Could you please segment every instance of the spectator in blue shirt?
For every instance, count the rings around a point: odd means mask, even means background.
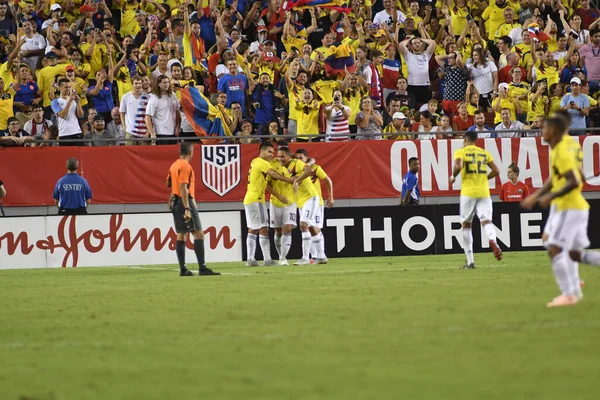
[[[474,114],[474,120],[475,124],[466,130],[469,131],[473,131],[477,132],[478,138],[494,138],[498,135],[494,132],[494,127],[490,127],[485,124],[485,116],[484,112],[480,110],[476,110]]]
[[[55,187],[53,195],[54,200],[59,210],[58,215],[83,215],[87,214],[87,205],[91,202],[92,195],[90,187],[87,181],[78,174],[78,161],[75,157],[67,160],[66,166],[68,173],[63,177],[59,179]]]
[[[233,59],[226,62],[229,73],[221,77],[218,82],[218,91],[223,92],[227,94],[227,102],[226,107],[230,109],[232,102],[239,102],[242,108],[242,114],[247,117],[248,113],[246,103],[246,93],[249,88],[248,80],[245,76],[239,73],[237,60]]]
[[[270,75],[267,73],[262,73],[260,76],[258,85],[256,85],[252,93],[252,99],[255,110],[254,122],[258,135],[263,135],[268,134],[268,124],[276,119],[275,109],[280,107],[280,100],[277,96],[281,96],[270,80]]]
[[[111,53],[109,53],[108,58],[108,67],[107,65],[108,73],[104,68],[96,72],[96,84],[89,87],[88,92],[93,101],[94,107],[98,113],[103,116],[105,121],[108,122],[112,121],[111,111],[115,106],[113,96],[114,67]]]
[[[583,130],[574,132],[571,134],[578,135],[585,135],[584,129],[587,129],[586,118],[589,114],[590,107],[590,103],[587,95],[581,93],[581,86],[582,82],[579,78],[575,77],[570,80],[571,93],[567,93],[561,100],[560,107],[561,105],[561,110],[568,112],[571,118],[571,129],[583,129]]]
[[[403,179],[402,189],[401,196],[401,205],[418,205],[420,198],[420,192],[418,184],[418,173],[420,169],[420,163],[419,159],[415,157],[411,157],[408,162],[409,170]]]

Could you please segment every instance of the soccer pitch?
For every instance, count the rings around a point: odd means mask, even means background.
[[[343,259],[333,259],[325,266],[246,268],[239,264],[213,264],[209,266],[225,274],[219,277],[179,277],[175,266],[136,268],[97,268],[14,270],[0,271],[0,399],[62,400],[67,399],[246,399],[563,399],[597,399],[600,379],[600,318],[600,271],[582,265],[581,276],[587,282],[583,301],[575,307],[547,310],[544,304],[558,294],[547,258],[543,252],[505,253],[503,262],[495,261],[491,253],[476,254],[477,270],[462,270],[464,255]]]

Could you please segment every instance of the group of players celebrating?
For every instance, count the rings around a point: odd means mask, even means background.
[[[600,252],[583,250],[591,245],[587,235],[589,212],[589,204],[582,195],[583,182],[582,161],[583,157],[579,141],[569,135],[570,118],[568,114],[556,113],[545,121],[542,131],[543,138],[551,146],[550,161],[550,176],[542,188],[521,202],[521,206],[526,209],[531,209],[536,205],[545,208],[550,207],[550,213],[543,232],[543,241],[551,260],[553,272],[561,294],[548,302],[546,307],[556,307],[576,305],[582,297],[583,282],[579,276],[579,262],[600,267]],[[467,259],[466,269],[474,269],[475,265],[472,247],[473,243],[471,224],[473,217],[477,215],[490,241],[490,246],[498,260],[502,260],[502,253],[496,242],[495,228],[491,222],[492,216],[492,203],[489,190],[488,180],[498,175],[499,171],[489,152],[475,145],[477,137],[475,132],[467,132],[465,139],[465,146],[455,152],[453,173],[450,179],[451,185],[460,173],[462,180],[460,207],[464,251]]]
[[[286,142],[280,141],[277,145],[277,157],[275,157],[275,146],[269,142],[261,143],[259,156],[252,160],[248,175],[248,187],[243,201],[248,230],[247,243],[247,266],[258,266],[256,259],[257,237],[261,248],[265,266],[276,265],[271,256],[271,248],[269,236],[269,226],[275,230],[274,241],[279,257],[279,265],[289,265],[287,258],[292,242],[291,232],[297,225],[298,209],[300,226],[302,234],[302,258],[293,265],[307,265],[313,262],[324,265],[328,262],[325,252],[325,243],[321,230],[323,226],[325,201],[322,194],[321,181],[325,182],[328,192],[326,204],[328,208],[333,206],[334,202],[332,181],[321,167],[308,157],[306,150],[300,149],[292,154]],[[265,205],[266,193],[270,193],[269,219]]]

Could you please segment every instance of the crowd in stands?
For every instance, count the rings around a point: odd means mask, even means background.
[[[73,144],[72,139],[98,139],[86,145],[151,144],[144,138],[162,138],[157,144],[174,143],[181,138],[207,134],[223,135],[228,142],[251,143],[259,141],[254,135],[293,135],[296,141],[395,140],[461,137],[453,131],[477,130],[480,137],[534,137],[547,115],[560,110],[570,113],[573,134],[585,134],[600,126],[597,97],[600,89],[600,11],[590,5],[590,0],[399,0],[197,0],[18,0],[0,2],[0,146],[42,146],[55,144],[41,141],[59,138],[58,144]]]

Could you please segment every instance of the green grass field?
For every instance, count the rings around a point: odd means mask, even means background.
[[[533,253],[506,253],[503,262],[496,262],[489,253],[476,255],[478,270],[461,270],[463,255],[331,260],[329,266],[249,268],[231,264],[211,265],[226,276],[180,278],[174,265],[157,268],[92,268],[0,271],[0,399],[225,399],[527,399],[597,399],[600,376],[600,271],[582,266],[581,273],[587,284],[583,301],[575,307],[547,310],[544,304],[558,293],[545,253]]]

